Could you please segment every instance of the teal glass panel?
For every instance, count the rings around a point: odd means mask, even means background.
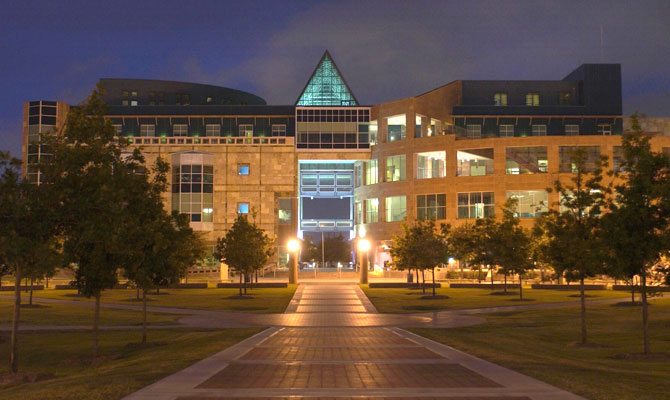
[[[296,104],[298,106],[354,106],[358,105],[357,101],[344,81],[331,57],[326,52],[320,62]]]

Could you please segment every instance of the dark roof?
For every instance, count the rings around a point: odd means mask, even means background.
[[[295,107],[290,105],[269,106],[265,105],[234,105],[230,106],[212,105],[190,105],[188,106],[108,106],[108,115],[132,116],[145,116],[149,115],[154,116],[167,116],[178,115],[182,116],[195,115],[281,115],[293,116],[295,113]]]

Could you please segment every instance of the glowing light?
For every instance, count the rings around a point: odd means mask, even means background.
[[[370,241],[366,239],[360,239],[358,242],[358,249],[363,252],[368,252],[371,246]]]
[[[449,264],[453,264],[455,261],[456,260],[452,257],[451,256],[448,260]]]
[[[296,252],[299,250],[300,246],[300,245],[297,239],[292,239],[288,241],[287,247],[290,252]]]
[[[364,226],[360,226],[358,230],[359,234],[359,238],[360,236],[361,238],[365,237],[367,232],[366,233],[366,228]]]

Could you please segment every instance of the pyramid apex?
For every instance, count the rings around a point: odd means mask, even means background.
[[[296,102],[296,106],[355,106],[360,105],[347,84],[327,48]]]

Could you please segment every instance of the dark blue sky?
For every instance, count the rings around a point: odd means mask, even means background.
[[[670,116],[670,1],[346,1],[110,1],[32,1],[0,0],[0,148],[20,152],[22,103],[30,99],[62,100],[74,104],[83,100],[100,77],[122,77],[179,80],[222,85],[256,93],[271,103],[293,104],[323,51],[328,48],[358,99],[366,105],[418,94],[456,79],[560,79],[582,62],[600,62],[600,24],[604,29],[604,62],[622,63],[624,106],[626,115],[637,109],[652,116]]]

